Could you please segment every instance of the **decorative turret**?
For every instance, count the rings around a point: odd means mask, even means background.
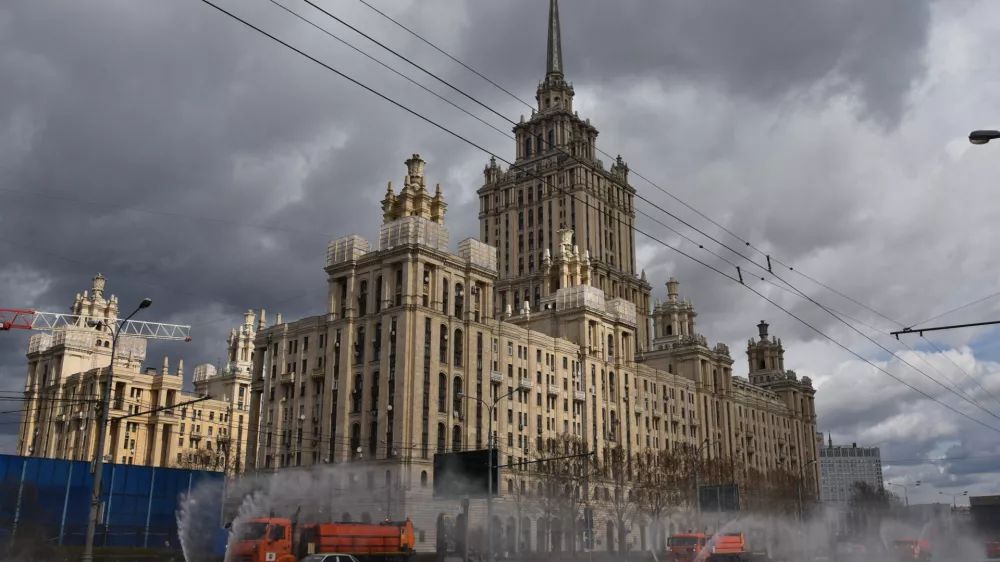
[[[411,158],[405,161],[407,172],[402,190],[396,196],[391,181],[388,185],[386,195],[382,202],[383,216],[383,225],[402,218],[414,216],[424,218],[439,225],[443,225],[447,206],[444,200],[440,184],[436,186],[435,196],[431,196],[426,189],[426,179],[424,175],[425,161],[417,154],[413,154]]]
[[[764,386],[773,381],[786,378],[783,357],[783,348],[779,338],[770,338],[768,332],[769,325],[763,320],[757,325],[759,341],[749,340],[747,350],[750,382],[755,385]]]
[[[664,303],[657,301],[653,311],[654,325],[654,337],[657,343],[665,343],[678,341],[684,338],[696,335],[695,328],[695,319],[697,315],[692,304],[688,299],[679,299],[679,282],[672,276],[666,283],[668,300]]]

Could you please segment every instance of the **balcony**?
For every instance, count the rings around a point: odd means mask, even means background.
[[[121,395],[113,399],[111,407],[114,410],[123,411],[125,410],[124,399]]]
[[[490,375],[490,379],[491,383],[499,384],[503,382],[504,377],[502,373],[498,371],[492,371]]]
[[[325,367],[316,367],[311,370],[311,378],[321,380],[325,378]]]
[[[548,384],[547,387],[547,394],[551,396],[559,396],[562,390],[561,387],[556,384]]]
[[[661,411],[657,409],[654,407],[651,412],[652,417],[655,419],[661,419],[662,415]]]
[[[696,427],[700,425],[700,420],[697,418],[694,417],[690,418],[689,423],[690,425]]]
[[[286,384],[290,385],[294,383],[294,374],[290,372],[285,372],[279,375],[279,379],[281,384]]]
[[[645,413],[645,408],[642,406],[636,405],[633,410],[636,415],[640,415]]]
[[[523,377],[519,379],[518,389],[520,390],[529,391],[533,389],[533,381],[531,378]]]
[[[574,401],[579,402],[585,402],[586,398],[586,394],[584,391],[580,390],[575,390],[573,394],[573,397]]]

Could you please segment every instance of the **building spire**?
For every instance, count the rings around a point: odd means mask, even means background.
[[[561,43],[561,38],[558,7],[558,0],[550,0],[550,6],[548,26],[547,57],[547,65],[546,72],[547,76],[556,75],[563,76],[563,69]]]

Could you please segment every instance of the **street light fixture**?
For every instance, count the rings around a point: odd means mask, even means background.
[[[495,399],[491,405],[482,399],[477,397],[470,396],[464,393],[459,393],[458,398],[473,400],[479,402],[487,408],[488,412],[488,431],[487,440],[488,474],[487,515],[486,528],[488,552],[487,553],[487,559],[493,562],[492,511],[493,481],[493,453],[494,449],[492,428],[493,414],[493,410],[502,399],[510,397],[519,387],[515,387],[507,393]],[[466,522],[466,543],[467,545],[468,525]]]
[[[1000,139],[1000,131],[994,130],[978,130],[970,132],[969,136],[969,142],[975,145],[982,145],[987,143],[992,140]]]
[[[918,480],[915,483],[907,485],[891,483],[886,483],[891,486],[895,486],[903,488],[904,492],[905,506],[909,508],[908,497],[908,489],[911,487],[915,487],[920,486],[922,482]]]
[[[964,491],[957,494],[951,494],[943,492],[939,492],[939,494],[948,496],[952,497],[953,501],[953,509],[957,509],[957,497],[962,497],[968,495],[968,491]]]
[[[144,298],[133,312],[122,321],[114,324],[110,359],[104,391],[98,406],[100,408],[98,426],[99,434],[96,455],[93,465],[93,487],[84,552],[81,559],[84,562],[92,562],[94,537],[100,512],[104,455],[111,397],[113,373],[118,340],[121,330],[133,316],[143,309],[150,307],[153,299]],[[92,320],[87,323],[91,326],[99,329],[112,327],[107,319],[96,321]]]
[[[802,483],[805,477],[805,470],[810,466],[817,463],[817,459],[813,459],[801,466],[800,473],[800,477],[798,480],[798,513],[800,524],[804,518],[803,510],[802,489]]]

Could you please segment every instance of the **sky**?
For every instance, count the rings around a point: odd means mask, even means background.
[[[784,344],[787,367],[814,380],[820,429],[839,444],[880,445],[890,482],[923,484],[909,490],[910,503],[951,502],[942,493],[996,494],[1000,456],[1000,345],[989,327],[890,338],[884,333],[916,324],[997,291],[1000,239],[990,234],[1000,215],[993,184],[1000,168],[1000,146],[971,146],[965,138],[972,129],[1000,127],[1000,62],[991,46],[1000,34],[1000,11],[988,0],[880,0],[720,2],[563,0],[561,11],[565,73],[576,88],[576,110],[598,127],[605,168],[618,153],[628,162],[637,193],[675,216],[641,206],[660,223],[640,216],[637,254],[658,298],[665,299],[667,278],[675,276],[699,313],[697,331],[732,348],[736,374],[746,375],[745,344],[763,318]],[[366,0],[514,95],[508,95],[356,0],[311,0],[469,95],[462,95],[300,0],[212,0],[262,29],[477,144],[477,148],[371,93],[197,0],[166,2],[34,0],[0,6],[0,306],[63,312],[100,270],[124,309],[148,296],[155,301],[143,319],[193,325],[194,342],[150,344],[150,364],[183,359],[187,368],[225,358],[225,337],[249,307],[292,319],[324,311],[324,251],[328,241],[354,232],[376,241],[386,183],[405,176],[404,159],[417,152],[427,161],[427,181],[443,185],[453,242],[478,234],[476,194],[490,152],[512,160],[511,122],[528,115],[538,81],[545,77],[546,1]],[[0,391],[23,390],[28,332],[0,333]],[[924,326],[992,320],[1000,317],[1000,296],[936,319]],[[0,413],[0,450],[13,453],[19,416]],[[352,45],[475,116],[470,116],[347,46]],[[294,17],[282,5],[344,41]],[[734,282],[737,264],[747,285]]]

